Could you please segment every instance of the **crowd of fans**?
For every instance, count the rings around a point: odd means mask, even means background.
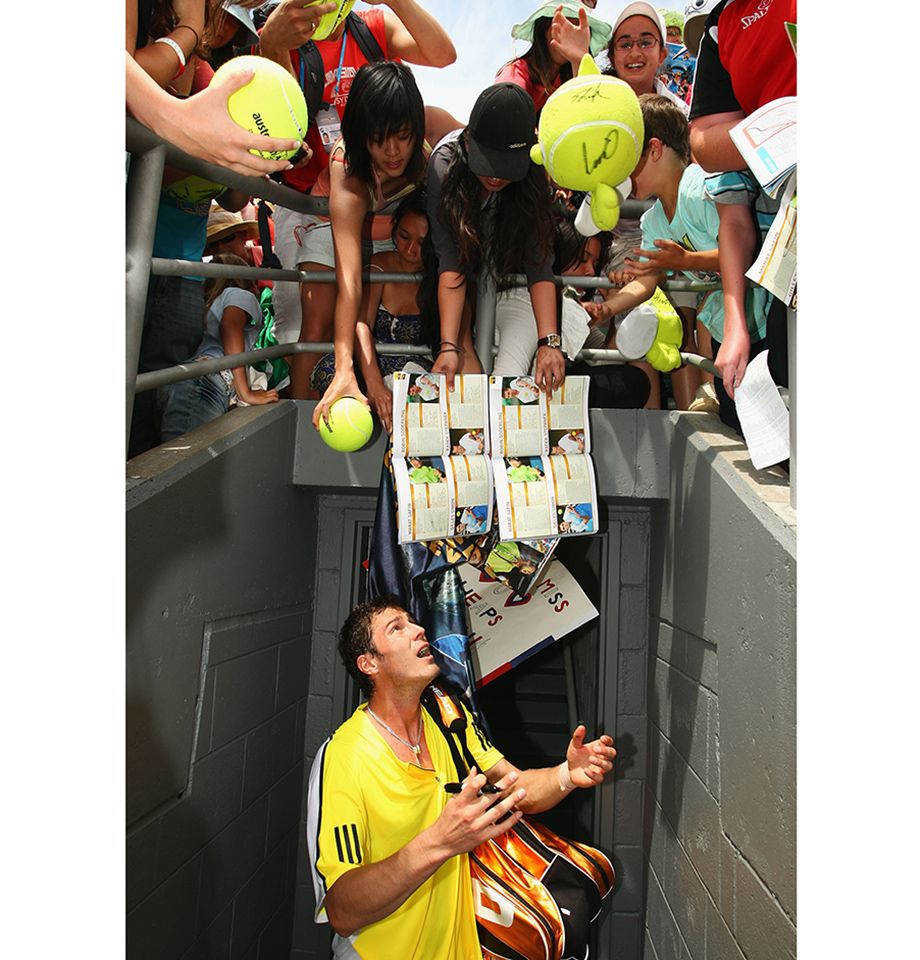
[[[370,0],[324,40],[311,40],[320,16],[336,9],[334,1],[304,7],[303,0],[126,0],[126,86],[128,112],[186,152],[239,172],[272,176],[299,192],[329,199],[329,215],[304,214],[262,202],[180,170],[166,168],[159,204],[153,256],[257,266],[263,263],[335,275],[335,283],[253,282],[150,276],[138,370],[143,372],[276,343],[333,341],[333,354],[297,353],[264,369],[240,368],[137,394],[128,455],[132,456],[220,415],[235,404],[271,403],[282,397],[317,399],[315,423],[341,395],[365,397],[387,430],[392,422],[389,375],[406,367],[453,376],[483,370],[473,344],[478,284],[487,273],[497,286],[495,374],[531,374],[548,391],[574,371],[592,376],[592,405],[707,410],[739,430],[732,397],[751,356],[768,348],[771,376],[786,385],[785,306],[744,278],[776,208],[751,177],[727,131],[764,103],[796,93],[795,55],[784,26],[796,20],[796,0],[688,0],[684,12],[660,10],[643,1],[627,3],[612,24],[597,16],[594,3],[569,0],[540,4],[510,35],[530,45],[522,55],[497,68],[495,83],[478,94],[466,124],[423,99],[408,63],[448,69],[457,56],[447,32],[418,0]],[[646,129],[641,158],[632,176],[632,197],[655,201],[641,220],[621,218],[613,233],[584,238],[572,225],[581,196],[556,187],[529,156],[541,107],[590,52],[605,72],[627,82],[639,98]],[[720,378],[686,365],[664,377],[647,364],[573,363],[565,351],[580,323],[585,347],[615,347],[618,321],[669,279],[722,280],[712,293],[668,293],[684,324],[684,351],[713,357]],[[225,99],[252,76],[244,69],[211,84],[215,69],[239,53],[257,53],[286,67],[302,86],[311,114],[304,143],[251,136],[229,119]],[[681,76],[677,94],[660,78],[669,45],[696,64],[695,77]],[[614,290],[558,289],[553,274],[610,277]],[[365,269],[422,274],[421,283],[361,283]],[[380,343],[430,346],[430,357],[377,355]],[[292,161],[270,161],[249,152],[251,147],[298,150]],[[511,276],[524,274],[526,287],[514,287]]]

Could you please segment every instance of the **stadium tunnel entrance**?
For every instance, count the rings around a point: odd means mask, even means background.
[[[591,957],[632,960],[672,957],[739,958],[768,931],[772,946],[794,952],[795,918],[795,515],[780,471],[754,471],[740,439],[704,414],[592,409],[591,424],[602,514],[599,534],[562,543],[557,554],[598,608],[599,616],[480,690],[480,702],[497,745],[521,766],[542,765],[558,757],[577,718],[615,735],[619,755],[615,777],[600,789],[575,795],[546,817],[557,830],[611,850],[619,879],[593,933]],[[328,956],[329,928],[315,925],[304,830],[305,779],[317,747],[357,704],[357,693],[334,651],[337,629],[364,591],[384,438],[359,454],[342,455],[325,448],[310,425],[313,403],[293,402],[239,409],[127,463],[127,956],[133,958],[253,957],[303,960]]]

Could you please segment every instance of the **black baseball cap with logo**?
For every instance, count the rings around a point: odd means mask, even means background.
[[[527,176],[530,163],[530,148],[536,141],[536,115],[532,98],[523,88],[513,83],[505,82],[492,85],[483,91],[474,104],[467,129],[469,166],[473,174],[519,182]]]

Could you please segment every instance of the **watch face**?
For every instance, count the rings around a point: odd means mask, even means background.
[[[540,344],[548,347],[557,348],[561,347],[561,337],[557,334],[551,334],[541,339]]]

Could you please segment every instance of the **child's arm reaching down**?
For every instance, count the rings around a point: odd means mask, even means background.
[[[594,326],[612,320],[616,315],[634,308],[649,299],[663,276],[659,271],[634,278],[619,290],[610,290],[604,303],[587,303],[583,305],[591,317],[591,325]],[[612,348],[615,344],[615,330],[611,327],[607,337],[607,347]]]
[[[241,307],[229,305],[224,309],[220,322],[220,334],[225,356],[245,352],[244,328],[250,317]],[[248,405],[259,405],[279,400],[277,390],[255,390],[250,387],[246,367],[237,367],[232,370],[233,383],[238,399]]]

